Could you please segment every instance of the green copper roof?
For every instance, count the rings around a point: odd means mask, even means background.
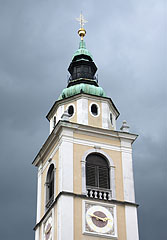
[[[104,91],[101,87],[98,87],[93,85],[81,83],[80,84],[74,85],[70,87],[64,89],[59,97],[59,99],[57,100],[59,100],[73,96],[82,92],[85,93],[89,94],[94,95],[105,97],[106,97],[106,95]]]
[[[79,44],[79,48],[74,54],[72,58],[73,61],[74,57],[82,54],[89,56],[93,61],[93,57],[90,52],[86,49],[86,45],[84,41],[82,39]]]

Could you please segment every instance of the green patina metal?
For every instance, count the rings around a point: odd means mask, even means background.
[[[91,54],[86,48],[86,44],[82,39],[79,44],[79,48],[74,54],[72,58],[73,61],[74,57],[79,56],[77,55],[82,55],[83,54],[89,56],[93,61],[93,56]]]
[[[81,93],[85,93],[98,96],[105,97],[106,97],[106,95],[104,91],[101,87],[98,87],[93,85],[81,83],[64,89],[59,97],[58,101],[59,100],[64,99],[75,95]]]
[[[65,99],[69,97],[73,96],[80,93],[84,93],[97,96],[106,97],[106,95],[104,91],[101,87],[97,86],[95,86],[96,84],[91,83],[95,81],[96,80],[91,79],[87,79],[90,83],[90,84],[88,83],[78,82],[82,80],[83,79],[75,79],[70,82],[75,82],[75,84],[64,89],[58,99],[58,100]],[[86,45],[84,41],[82,39],[79,44],[79,48],[74,54],[72,58],[72,62],[73,60],[75,61],[73,62],[82,60],[86,61],[90,61],[90,57],[93,62],[93,58],[90,52],[86,49]],[[89,58],[84,57],[84,55],[88,56]],[[79,58],[74,58],[77,57]]]

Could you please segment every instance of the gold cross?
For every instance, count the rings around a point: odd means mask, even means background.
[[[89,21],[85,20],[82,14],[82,11],[79,18],[76,18],[77,22],[78,20],[82,29],[84,25],[84,24],[88,22]]]

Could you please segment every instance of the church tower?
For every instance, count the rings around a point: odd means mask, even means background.
[[[111,98],[107,97],[103,89],[99,86],[96,74],[97,68],[93,60],[91,53],[87,50],[84,38],[86,32],[83,26],[85,22],[81,14],[80,19],[81,27],[78,32],[81,39],[79,44],[79,48],[73,55],[72,60],[68,69],[70,76],[67,86],[62,92],[48,113],[47,118],[50,124],[50,134],[32,163],[38,168],[37,193],[37,213],[35,231],[35,240],[97,240],[106,239],[129,240],[138,240],[137,204],[135,202],[132,156],[132,145],[138,136],[129,132],[129,128],[124,120],[121,130],[117,130],[116,124],[119,113]]]

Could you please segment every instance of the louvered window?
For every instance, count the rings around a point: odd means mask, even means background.
[[[90,187],[92,187],[108,189],[110,188],[109,182],[109,169],[108,164],[106,160],[103,156],[96,154],[91,154],[87,157],[86,162],[86,185]]]
[[[50,174],[49,184],[48,188],[49,186],[49,199],[53,196],[54,192],[54,171],[52,170]]]
[[[99,176],[99,187],[102,188],[109,188],[109,180],[108,182],[109,178],[108,173],[109,173],[109,169],[106,167],[100,167],[100,165],[98,169],[99,171],[98,170]]]
[[[96,186],[96,166],[90,165],[88,163],[86,170],[87,179],[86,177],[87,182],[87,185],[90,186]]]
[[[53,202],[54,192],[54,166],[55,165],[51,164],[48,171],[47,175],[46,188],[46,208],[49,208],[52,202]]]

